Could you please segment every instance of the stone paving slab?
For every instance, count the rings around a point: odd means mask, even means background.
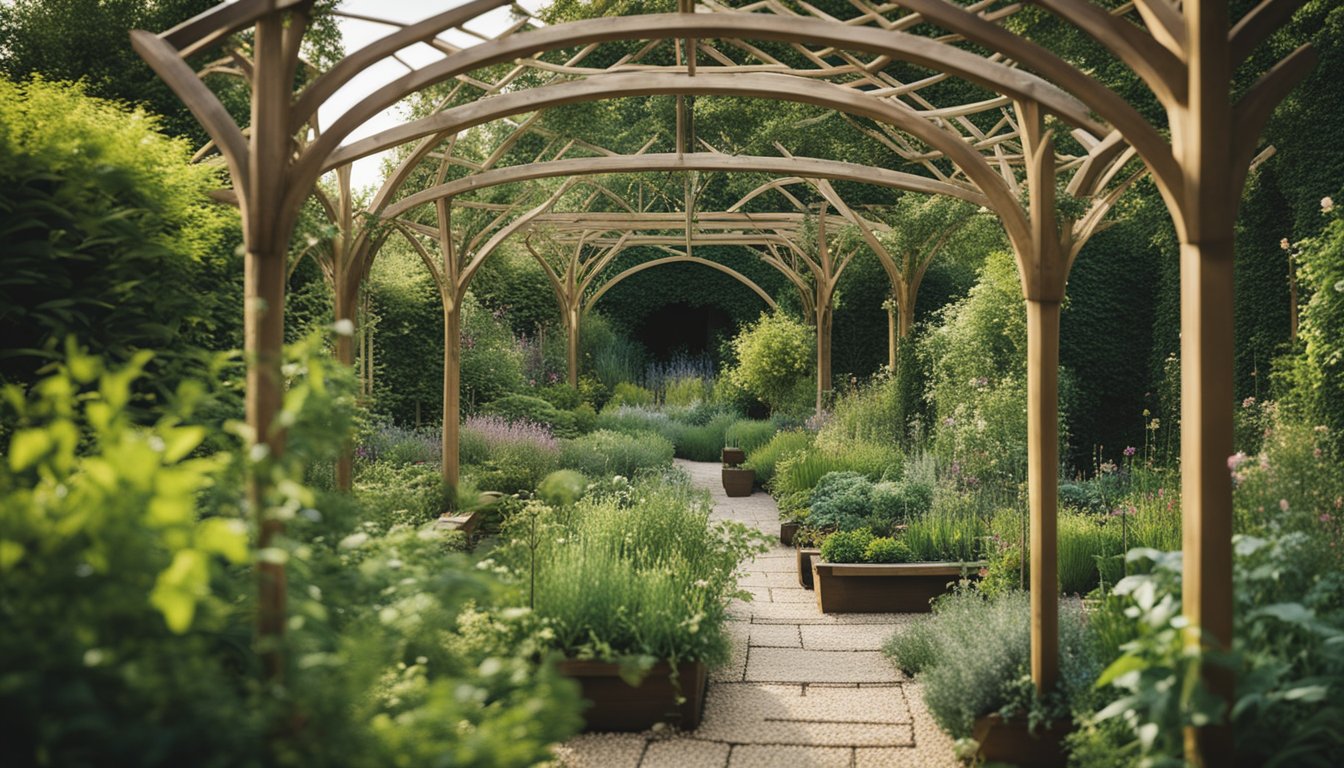
[[[735,682],[744,680],[748,657],[748,648],[751,625],[745,622],[730,622],[725,626],[729,635],[731,646],[729,662],[723,666],[710,670],[709,676],[710,682]]]
[[[882,624],[872,625],[799,625],[802,642],[802,647],[811,650],[838,651],[879,651],[894,631],[890,625]]]
[[[802,648],[802,643],[798,627],[794,625],[767,625],[758,624],[750,626],[750,646],[755,647]]]
[[[644,754],[647,742],[646,736],[642,734],[582,734],[555,749],[560,764],[566,768],[637,768]]]
[[[771,598],[771,602],[815,605],[816,602],[815,593],[809,590],[803,589],[795,586],[791,588],[770,588],[769,591]]]
[[[685,738],[662,741],[654,741],[649,744],[639,768],[722,768],[727,762],[732,746],[727,743]]]
[[[891,746],[912,744],[912,724],[901,691],[876,692],[857,688],[818,688],[813,686],[757,684],[716,685],[710,692],[702,725],[694,734],[695,738],[743,743],[830,746]]]
[[[734,748],[728,764],[729,768],[835,768],[850,768],[853,750],[848,748],[829,748],[771,745],[773,746],[738,746]]]
[[[749,682],[829,682],[833,683],[896,682],[901,679],[900,674],[890,662],[879,653],[870,651],[821,651],[787,648],[753,648],[749,655],[745,679]]]

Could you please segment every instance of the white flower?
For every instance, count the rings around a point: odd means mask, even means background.
[[[335,334],[342,336],[349,337],[353,336],[355,329],[353,321],[349,319],[341,319],[333,323],[332,329]]]
[[[1290,250],[1291,245],[1287,237],[1281,239],[1280,244],[1281,249],[1285,251]]]
[[[1329,213],[1333,211],[1334,207],[1334,202],[1331,196],[1326,196],[1321,199],[1321,205],[1322,213]]]

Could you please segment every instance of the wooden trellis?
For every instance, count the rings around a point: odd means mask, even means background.
[[[1302,4],[1302,0],[1263,0],[1234,25],[1226,0],[1137,0],[1113,13],[1084,0],[1037,0],[1044,7],[1102,45],[1146,83],[1166,110],[1166,126],[1157,126],[1087,73],[997,23],[1021,6],[988,0],[964,7],[947,0],[851,1],[853,13],[843,19],[766,0],[739,8],[680,2],[679,13],[605,18],[548,26],[514,4],[518,17],[500,35],[484,36],[469,25],[509,0],[481,0],[410,23],[387,21],[392,33],[350,54],[295,95],[292,85],[313,0],[241,0],[219,6],[160,35],[135,31],[132,44],[195,114],[228,164],[242,213],[246,258],[247,417],[256,441],[283,452],[284,432],[274,423],[282,390],[280,371],[286,256],[297,213],[322,174],[387,148],[563,104],[640,95],[678,96],[677,152],[694,149],[689,98],[722,95],[797,101],[872,121],[871,134],[936,180],[976,188],[1003,222],[1018,259],[1027,304],[1033,675],[1041,688],[1053,687],[1057,673],[1055,569],[1056,418],[1059,308],[1073,252],[1074,226],[1061,226],[1055,211],[1055,178],[1061,171],[1046,113],[1083,132],[1093,173],[1104,173],[1106,153],[1132,146],[1163,194],[1182,245],[1182,454],[1186,616],[1190,619],[1189,644],[1229,645],[1232,631],[1231,498],[1225,462],[1232,446],[1232,225],[1258,137],[1274,106],[1315,62],[1305,46],[1272,67],[1235,100],[1231,73]],[[251,26],[252,114],[248,132],[237,126],[185,59]],[[437,56],[360,100],[319,136],[306,130],[318,108],[365,68],[416,45]],[[462,85],[462,102],[369,138],[344,143],[353,130],[407,96],[445,81]],[[1014,110],[1016,125],[985,133],[966,117],[986,104],[935,106],[923,93],[948,77],[964,78],[997,94],[988,103]],[[284,567],[262,563],[260,633],[270,643],[284,630]],[[1188,755],[1201,764],[1226,764],[1231,739],[1210,727],[1189,736]],[[996,167],[995,149],[1011,140],[1020,147],[1028,201],[1025,209]],[[585,65],[594,51],[617,41],[645,41],[638,53],[601,68]],[[281,523],[266,514],[261,480],[250,491],[261,518],[261,546],[269,546]],[[915,82],[899,81],[886,72],[898,60],[930,72]],[[1204,676],[1221,696],[1232,696],[1231,674],[1207,666]],[[456,291],[470,268],[449,257],[442,279]],[[936,39],[907,32],[922,23],[948,31]],[[665,65],[654,59],[670,45],[681,52]],[[279,675],[279,651],[267,652],[268,669]],[[1008,65],[1018,61],[1039,77]],[[505,71],[491,82],[483,73]]]

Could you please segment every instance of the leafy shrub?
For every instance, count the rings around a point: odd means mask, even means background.
[[[863,561],[869,563],[903,563],[913,561],[913,556],[908,547],[900,539],[889,537],[878,537],[871,540],[864,552]]]
[[[604,316],[593,311],[582,316],[580,330],[580,354],[584,371],[592,376],[609,393],[621,382],[638,381],[644,370],[646,354],[642,346],[627,335],[618,331]],[[606,404],[599,399],[591,399],[596,407]]]
[[[537,395],[548,402],[557,410],[575,410],[583,401],[582,396],[577,388],[563,382],[558,382],[536,389]]]
[[[740,419],[732,423],[724,433],[724,446],[736,447],[750,453],[765,445],[777,433],[777,425],[771,421]]]
[[[903,403],[899,393],[897,380],[889,377],[879,379],[839,398],[832,409],[830,418],[818,433],[816,442],[819,446],[832,451],[839,451],[854,443],[867,443],[888,444],[901,441],[907,430],[907,421],[914,415],[905,413]]]
[[[808,505],[810,510],[808,521],[811,526],[825,529],[852,530],[867,526],[873,509],[872,501],[873,483],[857,472],[832,472],[822,477],[811,492]]]
[[[755,470],[758,483],[767,484],[773,479],[779,462],[797,453],[805,451],[812,446],[813,438],[811,434],[801,430],[779,431],[759,448],[749,450],[744,466]]]
[[[663,400],[666,405],[673,406],[689,406],[709,400],[709,389],[705,381],[699,377],[690,376],[678,378],[666,382],[663,394]]]
[[[638,432],[631,434],[603,429],[565,442],[560,454],[560,464],[565,467],[575,469],[592,478],[604,478],[616,475],[633,477],[642,469],[670,466],[674,455],[673,445],[668,440],[655,433],[647,432]]]
[[[542,425],[561,436],[571,436],[575,433],[574,416],[568,412],[558,410],[548,402],[540,398],[521,394],[510,394],[497,399],[485,407],[484,413],[500,416],[509,421],[521,421]]]
[[[437,432],[405,428],[390,424],[384,424],[362,437],[356,449],[356,456],[367,461],[388,463],[396,466],[421,463],[438,463],[441,459],[441,440]]]
[[[596,424],[597,428],[624,432],[641,432],[652,431],[668,437],[672,428],[668,416],[660,411],[644,406],[617,405],[613,403],[604,408],[598,415]]]
[[[467,294],[461,309],[462,344],[460,370],[462,395],[464,402],[478,407],[514,393],[524,386],[523,355],[506,320],[482,307],[471,294]]]
[[[732,382],[774,410],[783,411],[794,405],[800,385],[807,383],[814,365],[815,336],[812,329],[800,321],[781,313],[762,314],[757,321],[744,327],[732,341],[737,363],[727,373]]]
[[[886,530],[927,514],[932,507],[934,495],[933,488],[919,481],[907,479],[895,482],[887,481],[874,484],[871,495],[871,517],[875,526]]]
[[[578,434],[585,434],[592,431],[596,425],[598,416],[592,405],[586,402],[582,402],[572,410],[575,429]]]
[[[1081,610],[1062,604],[1060,614],[1060,657],[1061,689],[1039,702],[1030,691],[1029,662],[1030,655],[1029,598],[1024,592],[1011,592],[988,601],[972,590],[961,590],[936,601],[933,615],[896,633],[883,648],[899,668],[916,673],[931,716],[952,738],[968,738],[975,718],[1007,709],[1007,713],[1060,718],[1068,714],[1070,703],[1084,697],[1100,668]]]
[[[502,554],[512,566],[536,615],[552,630],[550,646],[569,657],[636,662],[645,670],[656,660],[700,660],[712,665],[728,659],[729,643],[725,629],[728,597],[736,593],[736,573],[742,559],[765,549],[762,536],[737,523],[711,522],[708,494],[692,488],[684,475],[653,475],[638,480],[629,488],[630,502],[605,494],[586,497],[565,513],[534,504],[508,522],[506,532],[510,542]]]
[[[874,481],[899,473],[902,458],[898,451],[890,447],[873,444],[856,444],[841,452],[831,452],[816,448],[795,452],[777,464],[770,488],[777,496],[812,488],[828,473],[847,471],[859,473]]]
[[[720,458],[726,430],[735,420],[734,415],[717,415],[704,425],[692,425],[674,421],[670,422],[670,436],[675,446],[678,457],[696,461],[716,461]]]
[[[462,444],[473,446],[469,463],[467,453],[461,456],[463,463],[475,465],[473,476],[480,489],[512,493],[534,489],[541,479],[556,468],[560,453],[560,445],[549,429],[543,425],[523,420],[511,421],[502,416],[470,416],[462,426]]]
[[[620,406],[652,406],[655,401],[654,393],[646,388],[626,381],[616,383],[609,401],[609,405]]]
[[[827,536],[821,545],[820,554],[823,561],[837,563],[860,563],[865,561],[865,556],[869,546],[875,540],[871,531],[865,528],[860,528],[855,530],[838,531]]]
[[[357,502],[363,511],[362,519],[377,523],[377,530],[385,531],[397,525],[418,525],[435,520],[448,506],[448,490],[443,482],[438,465],[416,464],[399,466],[380,462],[362,467],[357,475],[353,489]]]

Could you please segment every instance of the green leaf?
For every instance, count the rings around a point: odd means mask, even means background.
[[[202,443],[206,436],[206,428],[199,426],[188,426],[161,430],[160,435],[164,441],[163,457],[165,463],[175,463],[182,459]]]
[[[1117,659],[1104,670],[1095,683],[1095,687],[1099,689],[1111,684],[1116,679],[1125,674],[1145,669],[1148,665],[1143,659],[1137,656],[1127,655]]]
[[[44,429],[24,429],[16,432],[11,440],[9,455],[9,462],[11,470],[18,472],[24,471],[34,465],[52,449],[53,445],[51,437]]]
[[[236,564],[247,562],[249,556],[247,527],[241,520],[221,518],[211,518],[200,522],[196,532],[196,545],[201,550],[222,556]]]
[[[0,572],[7,572],[20,562],[25,555],[25,549],[20,543],[8,540],[0,540]]]

